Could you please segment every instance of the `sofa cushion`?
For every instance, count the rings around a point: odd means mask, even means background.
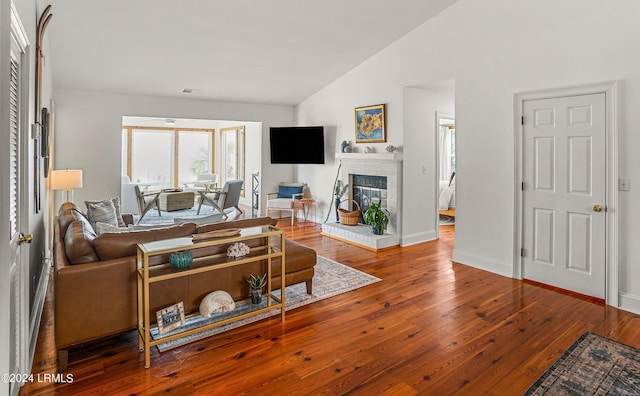
[[[65,210],[60,209],[58,218],[60,229],[60,235],[64,237],[70,224],[74,222],[79,220],[86,221],[87,225],[91,226],[88,219],[81,211],[79,208],[68,205]]]
[[[93,243],[96,251],[101,260],[105,260],[136,255],[137,244],[173,238],[185,237],[194,234],[196,230],[196,225],[192,223],[186,223],[181,225],[149,230],[134,231],[121,233],[104,233],[94,239]]]
[[[59,209],[58,215],[60,215],[64,212],[70,209],[73,209],[78,211],[82,213],[82,209],[74,203],[72,202],[66,201],[68,202],[63,203]]]
[[[72,222],[68,227],[65,236],[65,252],[70,263],[73,264],[78,264],[94,262],[99,260],[93,245],[93,241],[96,237],[94,232],[89,223],[85,220],[78,220]]]
[[[269,209],[292,209],[294,206],[294,201],[289,198],[278,198],[274,199],[269,199],[267,205]]]

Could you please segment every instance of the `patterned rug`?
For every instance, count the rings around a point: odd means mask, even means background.
[[[640,395],[640,350],[586,331],[523,395]]]
[[[381,279],[318,255],[313,282],[313,294],[307,295],[305,282],[286,287],[286,298],[285,305],[287,311],[318,301],[351,291],[370,284],[380,281]],[[243,325],[261,320],[270,316],[279,315],[280,309],[265,313],[193,335],[185,337],[158,345],[158,349],[162,352],[188,343],[233,329]],[[159,339],[179,331],[202,325],[204,321],[217,321],[252,309],[250,304],[237,305],[235,312],[215,314],[208,320],[198,316],[188,319],[180,329],[159,336],[155,328],[151,330],[153,339]],[[279,291],[273,293],[278,295]]]

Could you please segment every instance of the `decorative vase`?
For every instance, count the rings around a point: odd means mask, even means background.
[[[384,228],[383,226],[380,230],[376,225],[372,225],[372,230],[373,234],[378,235],[383,235],[384,233]]]
[[[341,143],[341,152],[343,153],[350,152],[350,149],[348,152],[347,149],[349,146],[348,140],[347,142],[346,140]]]
[[[262,289],[260,288],[252,288],[251,291],[251,303],[255,305],[260,304],[262,301]]]
[[[193,259],[191,251],[184,250],[186,251],[179,251],[171,253],[169,257],[170,264],[175,268],[184,268],[189,267]]]

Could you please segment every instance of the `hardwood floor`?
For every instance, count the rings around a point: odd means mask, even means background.
[[[591,331],[640,348],[640,316],[611,308],[590,299],[563,293],[545,287],[503,277],[451,262],[453,227],[441,227],[440,240],[404,248],[392,248],[376,253],[321,236],[318,225],[311,223],[290,226],[286,220],[279,224],[290,238],[314,248],[319,254],[381,278],[380,282],[290,311],[284,324],[273,318],[160,354],[152,349],[152,368],[144,370],[144,355],[138,352],[136,331],[72,350],[69,355],[69,374],[73,374],[73,383],[53,384],[49,381],[28,383],[21,390],[22,395],[79,394],[222,394],[226,395],[305,394],[411,395],[415,394],[520,395],[585,331]],[[55,374],[57,370],[51,299],[49,290],[32,371],[36,375]]]

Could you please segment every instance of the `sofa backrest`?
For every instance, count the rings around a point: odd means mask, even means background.
[[[106,260],[116,258],[136,255],[138,243],[144,243],[173,238],[185,237],[193,235],[196,231],[196,225],[193,223],[183,223],[185,224],[161,228],[146,230],[117,233],[104,233],[95,238],[93,242],[96,251],[101,260]]]
[[[236,220],[203,225],[197,227],[196,233],[204,233],[223,229],[234,228],[243,228],[259,226],[266,225],[270,225],[275,226],[277,220],[265,216],[265,217]]]
[[[79,264],[97,261],[99,259],[93,245],[93,240],[97,237],[88,219],[76,204],[69,202],[65,202],[61,207],[58,213],[58,230],[60,233],[60,237],[64,242],[64,250],[70,264]]]

